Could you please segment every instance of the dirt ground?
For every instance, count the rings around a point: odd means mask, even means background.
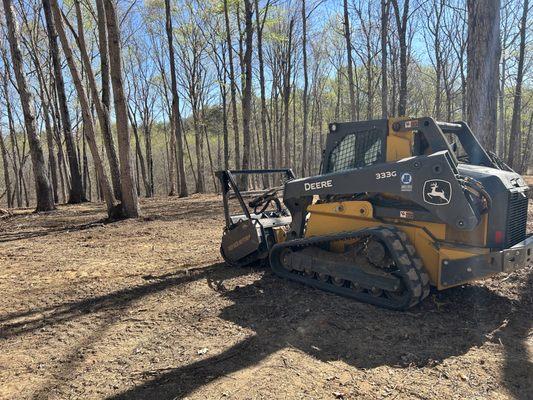
[[[533,399],[533,268],[432,295],[424,303],[405,313],[388,311],[278,279],[270,271],[259,267],[239,269],[223,265],[218,250],[223,221],[219,198],[213,196],[196,196],[186,199],[155,199],[142,202],[143,219],[103,224],[102,205],[63,206],[52,214],[36,215],[27,210],[0,219],[0,399],[10,399],[356,399]]]

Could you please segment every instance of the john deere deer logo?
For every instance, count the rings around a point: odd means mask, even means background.
[[[434,179],[425,182],[424,187],[424,202],[434,205],[445,205],[450,203],[451,197],[451,186],[449,182],[442,180]]]

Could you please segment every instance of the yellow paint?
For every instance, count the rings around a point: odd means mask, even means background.
[[[414,131],[409,131],[397,132],[392,129],[393,124],[396,122],[411,119],[407,117],[402,117],[398,118],[389,118],[388,123],[388,131],[386,147],[386,162],[392,162],[412,156],[412,152],[414,137]]]
[[[470,231],[462,231],[451,226],[447,226],[446,231],[446,237],[445,237],[447,241],[453,241],[458,243],[462,243],[473,246],[485,246],[487,242],[487,234],[488,214],[484,214],[481,219],[480,223],[478,225],[474,230]]]
[[[395,226],[406,233],[410,241],[415,247],[430,277],[431,283],[440,289],[445,288],[439,284],[441,262],[446,259],[451,260],[465,258],[475,255],[487,253],[489,249],[482,249],[474,244],[467,248],[458,248],[451,245],[443,245],[438,250],[431,235],[439,240],[447,240],[447,228],[446,224],[427,222],[389,219],[384,222],[373,219],[373,209],[371,203],[366,201],[345,201],[319,204],[314,204],[308,207],[309,217],[306,227],[305,237],[319,236],[346,231],[355,231],[366,228],[387,225]],[[347,242],[338,242],[331,245],[332,251],[342,252]],[[402,225],[407,222],[411,225]],[[431,233],[430,236],[425,229]],[[469,244],[464,242],[461,244]]]
[[[386,162],[393,162],[405,158],[410,157],[412,153],[412,140],[408,138],[392,135],[387,136],[386,151]]]
[[[313,204],[308,207],[309,216],[306,226],[305,237],[319,236],[346,231],[355,231],[366,228],[387,225],[395,226],[407,234],[410,241],[415,247],[430,277],[431,283],[441,289],[449,286],[440,286],[440,266],[444,260],[451,260],[467,258],[475,255],[488,253],[490,249],[482,248],[487,243],[487,215],[484,215],[478,227],[470,232],[461,231],[445,224],[401,219],[389,219],[382,221],[374,220],[372,203],[365,201],[345,201],[319,204]],[[392,162],[412,156],[412,152],[414,140],[414,131],[395,132],[392,127],[395,122],[412,119],[408,117],[401,117],[388,119],[388,131],[386,149],[386,162]],[[348,241],[344,241],[331,244],[331,251],[343,252]],[[443,244],[437,249],[433,239],[457,243],[464,246],[460,247],[451,244]],[[278,242],[286,240],[284,231],[280,230],[275,233]]]
[[[281,243],[286,241],[286,232],[284,228],[285,227],[275,227],[273,229],[275,237],[276,243]]]

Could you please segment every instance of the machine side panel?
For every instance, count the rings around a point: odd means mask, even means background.
[[[473,209],[464,192],[463,188],[457,179],[455,171],[450,164],[446,151],[424,156],[414,157],[397,162],[373,165],[368,167],[290,181],[285,184],[284,199],[294,219],[295,213],[306,212],[304,205],[309,205],[312,196],[345,195],[352,195],[358,193],[387,193],[399,196],[422,206],[442,221],[461,230],[472,230],[480,223],[480,218]],[[297,236],[303,232],[300,227],[295,227]]]

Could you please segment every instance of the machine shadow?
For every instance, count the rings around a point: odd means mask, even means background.
[[[427,301],[409,312],[389,311],[302,286],[298,284],[280,280],[267,271],[258,281],[243,287],[226,288],[224,282],[208,279],[210,285],[234,303],[222,311],[220,317],[243,327],[253,329],[255,334],[220,354],[171,370],[167,370],[135,387],[112,398],[117,399],[133,399],[146,398],[171,399],[184,397],[212,381],[260,362],[266,357],[286,347],[295,348],[323,361],[333,361],[340,360],[358,368],[365,369],[386,365],[400,368],[412,366],[432,366],[449,357],[464,354],[474,346],[479,346],[488,340],[513,307],[508,299],[500,296],[483,287],[473,286],[449,290]]]

